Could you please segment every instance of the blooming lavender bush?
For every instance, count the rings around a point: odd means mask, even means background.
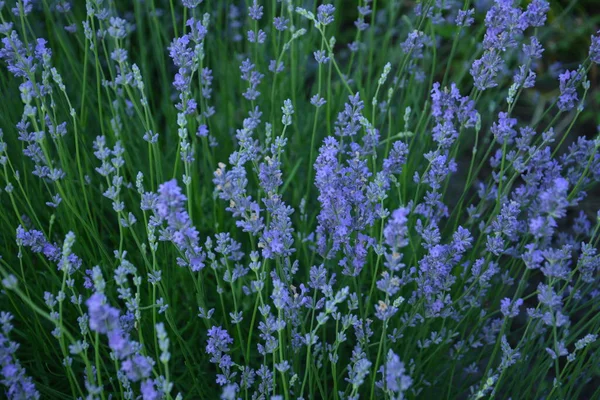
[[[8,0],[0,2],[0,219],[0,309],[0,392],[8,399],[462,399],[597,399],[600,395],[600,288],[600,191],[600,139],[597,128],[599,90],[592,85],[600,63],[600,35],[575,0],[565,6],[549,0],[422,0],[415,2],[364,0],[222,0]]]

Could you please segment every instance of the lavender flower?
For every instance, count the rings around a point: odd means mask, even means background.
[[[520,7],[514,7],[514,0],[501,0],[493,2],[494,4],[487,13],[485,19],[486,31],[483,43],[485,49],[492,51],[505,51],[507,48],[516,47],[518,38],[529,25],[529,21],[527,17],[522,17],[530,15],[533,20],[537,21],[542,18],[538,15],[543,12],[544,7],[537,0],[531,10],[531,14],[524,14]]]
[[[121,370],[129,380],[134,382],[146,379],[150,376],[154,362],[150,357],[143,355],[139,353],[140,344],[130,339],[128,331],[131,329],[127,326],[128,315],[121,316],[119,310],[109,305],[106,296],[101,292],[96,292],[85,302],[88,308],[89,324],[91,330],[99,333],[104,334],[108,337],[109,346],[115,356],[121,363]],[[102,279],[100,272],[97,279]]]
[[[160,393],[156,390],[154,382],[150,379],[148,379],[141,383],[140,390],[142,394],[142,399],[145,400],[157,400],[161,398]]]
[[[405,365],[395,353],[390,349],[387,355],[385,365],[381,367],[379,371],[383,377],[383,382],[379,385],[395,399],[404,399],[404,393],[413,385],[413,380],[405,369]]]
[[[473,9],[470,9],[466,10],[459,10],[456,17],[455,24],[460,27],[468,27],[472,25],[474,21],[473,15],[474,15],[475,10]]]
[[[229,335],[227,331],[218,326],[214,326],[209,329],[206,348],[206,352],[211,356],[210,361],[215,364],[217,364],[223,373],[217,376],[217,383],[224,385],[228,383],[232,376],[230,374],[230,370],[233,365],[231,358],[227,353],[230,351],[229,345],[233,343],[233,339]]]
[[[395,250],[407,246],[409,242],[407,237],[408,235],[408,227],[407,225],[409,212],[410,210],[406,207],[402,207],[392,212],[391,217],[383,232],[386,244]]]
[[[119,327],[119,320],[120,312],[115,308],[108,305],[106,297],[101,293],[94,293],[86,302],[88,309],[90,328],[94,331],[105,334],[109,332],[114,331]]]
[[[600,64],[600,32],[599,30],[596,34],[591,36],[591,44],[589,49],[589,53],[590,59],[593,63]]]
[[[273,21],[273,22],[275,29],[281,32],[287,30],[288,26],[289,20],[284,17],[275,17]]]
[[[171,241],[181,252],[186,257],[178,257],[177,262],[180,267],[189,267],[192,271],[196,272],[204,268],[205,255],[199,243],[199,235],[197,229],[193,226],[188,214],[184,208],[184,204],[187,199],[181,192],[180,188],[175,179],[164,183],[159,186],[158,195],[154,210],[155,219],[151,222],[154,226],[158,227],[162,226],[159,239],[163,241]],[[166,222],[166,226],[162,225]]]
[[[201,4],[203,0],[182,0],[182,3],[186,8],[193,9],[200,5]]]
[[[251,63],[250,59],[245,59],[247,60],[243,61],[240,67],[242,74],[241,76],[243,80],[248,82],[249,86],[247,90],[243,94],[244,97],[249,100],[256,100],[261,93],[256,89],[261,82],[264,75],[254,70],[255,65]]]
[[[515,364],[520,358],[521,354],[516,349],[512,349],[505,335],[503,335],[501,341],[502,357],[500,365],[500,369],[505,369]]]
[[[524,18],[526,19],[529,26],[535,27],[539,27],[544,25],[546,20],[546,15],[550,8],[549,3],[545,0],[534,0],[528,4],[527,8],[524,14]]]
[[[595,131],[576,134],[590,119],[583,100],[598,97],[586,75],[600,60],[600,32],[592,34],[588,57],[578,69],[543,57],[542,38],[557,36],[555,24],[544,28],[553,7],[549,0],[418,1],[409,8],[397,1],[361,0],[352,25],[336,19],[337,7],[350,2],[238,1],[201,12],[203,0],[180,0],[165,8],[97,0],[85,2],[85,15],[69,0],[9,2],[0,0],[0,68],[6,68],[0,136],[1,237],[5,239],[0,264],[4,300],[49,323],[49,335],[32,330],[38,319],[12,324],[12,315],[0,312],[0,385],[6,398],[40,398],[34,383],[46,369],[65,381],[54,389],[57,398],[66,389],[92,399],[114,396],[147,400],[188,397],[274,399],[327,396],[353,400],[366,396],[396,399],[437,396],[480,399],[509,392],[515,376],[524,390],[542,396],[587,395],[598,337],[594,302],[600,295],[599,214],[593,208],[596,185],[600,180],[600,139]],[[556,102],[530,88],[557,77]],[[34,34],[54,27],[74,40],[48,40]],[[15,335],[31,338],[32,351],[20,352]],[[45,346],[59,357],[48,358],[35,350]],[[561,25],[572,26],[571,12],[561,14]],[[192,348],[200,339],[204,350],[199,358]],[[206,372],[191,364],[210,360]],[[412,346],[398,348],[404,338],[413,339]],[[545,375],[551,378],[542,386],[534,377]],[[106,214],[106,197],[117,215]],[[172,65],[160,60],[166,50]],[[67,80],[59,71],[71,67]]]
[[[561,111],[569,111],[575,107],[575,103],[579,101],[577,90],[577,86],[580,82],[582,78],[578,71],[571,71],[567,70],[559,75],[559,79],[560,95],[558,99],[558,106]]]
[[[348,376],[346,379],[352,386],[355,389],[359,388],[364,382],[366,378],[370,371],[370,368],[372,364],[366,357],[361,348],[357,346],[353,351],[352,356],[352,364],[348,366]]]
[[[510,118],[508,114],[504,112],[500,112],[498,116],[498,122],[494,122],[492,126],[491,130],[494,135],[495,139],[501,144],[508,143],[512,143],[517,132],[514,127],[518,121],[514,118]]]
[[[470,72],[474,80],[475,87],[480,90],[485,90],[497,86],[498,84],[495,79],[498,74],[501,67],[502,61],[501,57],[493,51],[486,51],[481,58],[474,61],[470,70]]]
[[[335,7],[333,5],[329,4],[321,4],[317,9],[317,21],[324,26],[331,24],[334,20],[334,19],[333,15],[335,11]]]
[[[530,39],[530,44],[523,44],[523,52],[525,56],[533,60],[541,58],[543,53],[544,49],[538,39],[533,35]]]
[[[33,7],[33,0],[21,0],[16,3],[16,6],[11,9],[12,13],[17,17],[19,17],[22,13],[25,17],[26,16],[32,11]]]
[[[125,373],[128,379],[134,382],[138,381],[145,378],[149,377],[152,371],[152,367],[154,363],[150,357],[144,356],[140,354],[137,354],[123,361],[122,365],[122,369]]]
[[[35,385],[31,377],[27,376],[25,370],[21,365],[15,354],[20,344],[10,340],[9,334],[13,330],[13,326],[11,322],[13,318],[12,314],[5,312],[0,312],[0,322],[2,331],[0,335],[0,374],[2,378],[0,382],[5,388],[5,394],[7,398],[12,400],[23,399],[40,399],[40,394],[36,389]]]
[[[411,57],[417,59],[423,58],[423,48],[429,44],[427,36],[423,32],[416,30],[411,31],[407,38],[401,45],[402,51],[406,54],[410,54]]]
[[[517,316],[519,313],[519,309],[522,305],[523,304],[523,300],[518,298],[515,302],[511,302],[509,298],[505,298],[501,300],[501,311],[504,316],[510,318]]]
[[[263,12],[263,6],[259,5],[257,1],[258,0],[253,0],[252,6],[249,8],[248,13],[250,17],[254,20],[259,20],[262,18]]]

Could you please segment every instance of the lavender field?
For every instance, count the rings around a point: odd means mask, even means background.
[[[0,399],[206,399],[210,400],[505,399],[600,399],[600,9],[590,0],[0,0]]]

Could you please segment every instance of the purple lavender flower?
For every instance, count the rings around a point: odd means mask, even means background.
[[[331,4],[321,4],[317,9],[317,21],[321,24],[325,26],[331,24],[334,20],[334,19],[333,15],[335,11],[335,7]]]
[[[181,68],[191,68],[193,61],[193,56],[192,49],[189,48],[190,38],[187,34],[181,37],[174,39],[169,48],[169,55],[173,61],[175,65]]]
[[[589,53],[590,59],[593,63],[600,64],[600,32],[599,30],[596,34],[591,36],[591,44],[589,49]]]
[[[263,44],[265,42],[266,38],[266,33],[261,29],[259,29],[256,33],[250,29],[247,33],[248,42],[253,43]]]
[[[523,305],[523,300],[519,298],[514,303],[508,298],[503,298],[501,301],[501,311],[504,316],[510,318],[516,317],[519,313],[519,308]]]
[[[524,14],[524,18],[526,19],[529,26],[535,27],[539,27],[544,25],[546,20],[546,14],[550,8],[549,3],[545,0],[534,0],[528,4],[527,8]]]
[[[142,399],[145,400],[159,400],[161,397],[160,393],[156,390],[153,380],[149,379],[148,379],[144,381],[143,381],[140,386],[140,391],[142,395]]]
[[[401,45],[402,51],[406,54],[410,54],[412,58],[417,59],[423,58],[423,50],[424,46],[429,44],[428,38],[423,32],[416,30],[412,30],[409,34],[407,38]]]
[[[425,158],[429,161],[430,165],[429,169],[425,172],[423,176],[419,177],[417,172],[416,178],[416,182],[422,182],[430,186],[434,191],[438,191],[440,189],[443,182],[449,174],[456,171],[457,166],[455,161],[450,158],[448,154],[442,154],[438,151],[432,151],[425,154]]]
[[[321,211],[319,215],[319,229],[323,236],[326,232],[331,232],[333,243],[333,250],[337,250],[346,239],[350,232],[351,224],[350,210],[351,206],[343,194],[340,181],[338,175],[340,166],[338,162],[339,144],[333,137],[327,137],[319,152],[320,153],[315,162],[315,184],[321,189],[321,193],[319,197],[321,204]],[[320,248],[323,253],[327,246],[325,241],[326,237],[322,236]]]
[[[566,177],[572,185],[576,185],[582,179],[581,184],[585,185],[589,184],[591,180],[597,181],[600,177],[600,154],[597,150],[597,143],[593,140],[589,140],[584,137],[580,136],[577,141],[570,145],[568,151],[561,158],[561,162],[563,169],[567,171]],[[590,171],[590,177],[586,177],[582,172],[586,170]]]
[[[10,34],[10,36],[2,38],[2,43],[3,47],[0,50],[0,59],[3,59],[7,66],[8,71],[16,77],[28,78],[28,74],[35,72],[37,65],[34,58],[20,39],[18,34],[14,29]]]
[[[355,390],[356,389],[361,386],[369,373],[372,363],[367,358],[361,347],[358,344],[352,352],[352,363],[348,367],[348,376],[345,381],[349,382]]]
[[[270,60],[268,70],[276,74],[281,72],[284,70],[284,66],[283,61],[281,61],[277,62],[276,60]]]
[[[281,310],[287,307],[291,303],[291,299],[288,290],[282,281],[275,275],[273,275],[273,292],[270,298],[273,300],[273,304],[277,310]]]
[[[135,317],[130,313],[120,316],[119,310],[109,305],[106,296],[100,292],[96,292],[85,302],[88,307],[89,325],[91,330],[100,333],[107,335],[110,349],[120,362],[121,370],[129,380],[133,382],[146,379],[150,376],[154,362],[150,357],[140,354],[140,344],[130,339],[129,332],[133,327],[131,322]],[[98,279],[102,280],[101,273],[98,272]]]
[[[559,84],[560,94],[558,100],[558,106],[561,111],[569,111],[575,107],[575,103],[579,101],[577,90],[577,86],[580,82],[582,78],[579,72],[574,70],[572,71],[567,70],[559,75]]]
[[[50,261],[56,263],[59,270],[66,268],[66,272],[71,275],[81,267],[82,261],[78,256],[70,251],[70,247],[68,248],[69,254],[65,254],[62,248],[56,243],[52,243],[47,240],[42,232],[34,229],[27,231],[20,224],[16,231],[16,241],[19,246],[28,247],[35,253],[40,253]],[[65,239],[65,242],[70,241],[74,241],[74,236],[71,232]],[[71,242],[69,246],[73,246]]]
[[[491,225],[492,233],[496,236],[504,236],[511,241],[517,241],[520,226],[518,216],[520,212],[519,204],[515,201],[511,201],[503,204],[499,215],[494,220]]]
[[[106,334],[119,328],[119,320],[120,312],[115,308],[107,304],[107,300],[105,295],[101,293],[94,293],[86,302],[88,310],[90,329],[99,333]]]
[[[401,287],[401,280],[397,277],[391,274],[387,271],[384,271],[381,276],[381,279],[377,281],[377,286],[378,290],[382,291],[385,295],[391,297],[395,295],[399,291]],[[382,308],[390,308],[388,304],[383,303],[383,307],[380,305],[375,307],[378,314]],[[394,307],[394,313],[398,310]],[[379,319],[384,319],[383,317]]]
[[[432,104],[432,110],[437,120],[450,120],[455,117],[461,126],[468,127],[474,127],[477,121],[478,117],[474,101],[467,96],[461,96],[460,92],[454,83],[451,85],[450,90],[446,89],[442,92],[439,91],[439,84],[435,83],[431,92]]]
[[[16,3],[16,6],[11,9],[11,12],[17,17],[19,17],[22,12],[25,17],[30,14],[33,8],[33,0],[21,0]]]
[[[318,50],[314,52],[313,53],[314,57],[318,64],[325,64],[329,62],[330,58],[326,56],[327,53],[323,50]]]
[[[463,10],[459,10],[456,17],[455,22],[456,25],[460,27],[468,27],[472,25],[474,21],[473,14],[474,16],[475,9],[471,8],[473,9]]]
[[[217,376],[217,383],[224,385],[228,383],[231,378],[230,374],[230,370],[233,365],[231,358],[227,353],[230,351],[229,345],[233,343],[233,340],[226,331],[219,326],[214,326],[209,329],[208,334],[207,344],[205,349],[208,354],[211,355],[210,362],[217,364],[223,373]]]
[[[326,104],[326,100],[319,95],[320,94],[314,94],[316,95],[312,96],[310,100],[311,104],[317,108],[319,108]]]
[[[545,349],[553,360],[559,357],[566,356],[569,354],[569,353],[563,341],[561,341],[557,343],[557,352],[554,350],[548,347]]]
[[[594,274],[600,271],[600,254],[597,254],[597,249],[593,247],[593,245],[589,243],[582,243],[581,253],[579,257],[577,267],[581,275],[583,281],[590,283],[594,282]]]
[[[540,191],[534,201],[533,214],[529,222],[529,230],[536,238],[551,237],[558,224],[557,220],[565,216],[567,207],[569,206],[568,195],[569,182],[565,179],[561,177],[556,177],[545,189]]]
[[[262,253],[265,258],[274,258],[277,256],[289,256],[294,252],[293,245],[293,229],[289,216],[293,213],[293,209],[282,202],[280,196],[274,196],[270,199],[264,199],[265,205],[271,216],[271,221],[261,237],[259,243],[259,247],[262,247]]]
[[[500,366],[501,369],[505,369],[513,365],[519,360],[521,355],[516,348],[512,349],[505,335],[503,335],[501,339],[501,344],[502,356]]]
[[[502,64],[502,59],[495,51],[486,51],[481,58],[474,61],[470,70],[470,72],[474,80],[475,87],[480,90],[485,90],[496,86],[499,84],[494,80],[498,74]]]
[[[7,36],[9,35],[9,32],[11,32],[13,28],[13,23],[11,22],[3,22],[5,23],[0,23],[0,34]]]
[[[416,229],[426,242],[428,252],[419,262],[418,274],[416,281],[418,286],[417,295],[426,300],[427,314],[430,316],[439,316],[450,303],[450,299],[444,296],[456,279],[451,273],[453,266],[460,261],[465,250],[470,247],[470,236],[461,246],[453,245],[445,245],[439,243],[439,232],[433,224],[427,230],[421,229]],[[458,237],[457,240],[465,240]]]
[[[263,14],[263,6],[259,5],[257,1],[258,0],[253,0],[252,6],[248,9],[248,14],[252,19],[257,21],[261,19]]]
[[[15,354],[20,344],[10,340],[9,334],[13,330],[13,326],[11,322],[13,318],[12,314],[5,312],[0,312],[0,322],[2,331],[0,334],[0,374],[2,378],[0,382],[5,388],[4,394],[11,400],[26,399],[34,399],[36,400],[40,398],[40,394],[37,390],[31,377],[27,376],[25,370],[21,365]]]
[[[517,47],[518,39],[523,32],[528,26],[528,19],[523,17],[524,14],[521,8],[514,6],[514,0],[497,0],[487,13],[485,19],[486,31],[483,44],[486,50],[492,50],[504,52],[508,48]],[[539,18],[537,13],[540,9],[540,6],[532,10],[534,19]]]
[[[565,245],[558,249],[549,248],[542,251],[542,255],[545,260],[541,268],[542,273],[547,277],[553,279],[559,279],[568,280],[571,270],[570,265],[572,256],[571,252],[573,248],[569,245]]]
[[[370,26],[368,22],[366,22],[365,17],[366,17],[372,13],[372,11],[371,7],[369,3],[371,0],[367,0],[363,6],[359,6],[357,7],[358,11],[358,18],[354,22],[355,25],[359,32],[360,31],[365,31]]]
[[[387,174],[399,174],[402,172],[402,168],[406,161],[406,157],[408,153],[408,145],[401,141],[396,141],[393,145],[388,156],[383,163],[383,171]]]
[[[196,272],[204,268],[205,255],[199,243],[199,235],[197,229],[193,226],[188,214],[184,207],[186,196],[181,193],[181,189],[177,184],[177,180],[171,180],[160,185],[154,211],[156,219],[151,222],[155,226],[162,226],[165,221],[167,225],[161,228],[159,239],[163,241],[171,241],[184,254],[185,258],[179,256],[177,260],[178,265],[184,267],[188,266],[192,271]]]
[[[364,108],[364,103],[360,98],[358,91],[355,95],[348,96],[349,101],[344,104],[344,110],[338,114],[334,130],[335,134],[339,136],[353,136],[357,134],[362,126],[361,123],[362,111]]]
[[[213,76],[212,71],[210,68],[206,67],[201,70],[202,91],[202,95],[205,99],[209,99],[211,98],[212,90],[212,86]]]
[[[413,380],[408,373],[404,364],[396,354],[390,349],[388,352],[386,359],[385,366],[380,367],[379,371],[383,377],[383,381],[379,384],[388,393],[392,394],[392,398],[399,399],[404,398],[404,393],[413,385]]]
[[[515,74],[513,78],[514,83],[520,87],[526,88],[530,88],[535,86],[536,74],[531,69],[527,70],[525,65],[521,65],[518,70]]]
[[[530,44],[523,44],[523,52],[525,56],[531,59],[537,59],[541,58],[544,50],[543,46],[535,36],[530,37]]]
[[[517,119],[509,117],[508,113],[504,112],[500,112],[498,115],[498,121],[493,123],[491,130],[496,140],[501,144],[508,143],[512,143],[517,133],[517,132],[514,128],[517,123]]]
[[[243,120],[243,129],[238,129],[236,136],[240,146],[240,150],[231,154],[230,161],[233,165],[229,170],[224,163],[219,163],[219,168],[215,171],[213,181],[215,185],[219,198],[229,202],[228,211],[232,212],[233,216],[241,219],[236,222],[237,226],[242,228],[245,232],[249,232],[256,236],[264,227],[263,219],[260,214],[261,210],[260,205],[247,194],[246,187],[248,183],[246,172],[245,163],[249,161],[258,162],[259,158],[258,154],[260,150],[258,143],[252,136],[254,130],[258,125],[262,114],[258,108],[249,113],[249,117]]]
[[[195,8],[202,3],[203,0],[182,0],[182,2],[183,6],[190,9],[194,9]]]
[[[551,286],[540,283],[537,289],[538,293],[537,297],[540,304],[547,306],[552,309],[558,309],[562,304],[562,300],[561,296],[557,294]]]
[[[250,59],[245,59],[240,66],[240,69],[242,73],[241,77],[244,81],[248,82],[249,86],[247,90],[243,94],[244,97],[249,100],[256,100],[260,94],[257,88],[261,81],[264,75],[254,70],[255,65],[251,63]]]
[[[288,27],[289,21],[287,18],[283,17],[275,17],[273,21],[273,22],[275,29],[281,32],[285,31]]]
[[[240,33],[240,28],[243,26],[239,19],[241,14],[239,8],[233,4],[230,4],[227,14],[228,22],[230,29],[230,37],[233,42],[239,42],[242,40],[242,36]]]
[[[144,356],[140,354],[135,354],[122,362],[121,367],[122,370],[126,375],[128,379],[134,382],[147,378],[150,376],[154,362],[150,357]]]
[[[485,19],[486,31],[483,42],[484,54],[478,59],[473,62],[470,72],[474,79],[476,89],[483,90],[497,86],[496,78],[503,64],[501,54],[517,46],[524,30],[529,26],[540,26],[544,24],[548,5],[545,0],[536,0],[531,3],[525,13],[520,7],[516,7],[513,0],[497,0],[488,12]],[[539,52],[534,48],[524,50],[533,57]]]
[[[344,243],[344,256],[337,264],[343,267],[342,274],[349,276],[358,276],[366,264],[369,248],[373,247],[375,242],[374,239],[362,233],[359,233],[356,239],[350,242]]]
[[[407,223],[410,210],[408,207],[402,207],[393,211],[389,220],[383,232],[385,241],[387,245],[394,249],[398,249],[407,246],[409,242],[407,237],[408,235],[408,228]]]

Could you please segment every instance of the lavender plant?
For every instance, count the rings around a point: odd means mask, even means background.
[[[206,0],[0,0],[0,236],[0,394],[9,399],[422,399],[600,399],[600,289],[600,128],[597,78],[600,61],[599,17],[587,14],[585,1],[523,0],[441,1],[347,0]]]

